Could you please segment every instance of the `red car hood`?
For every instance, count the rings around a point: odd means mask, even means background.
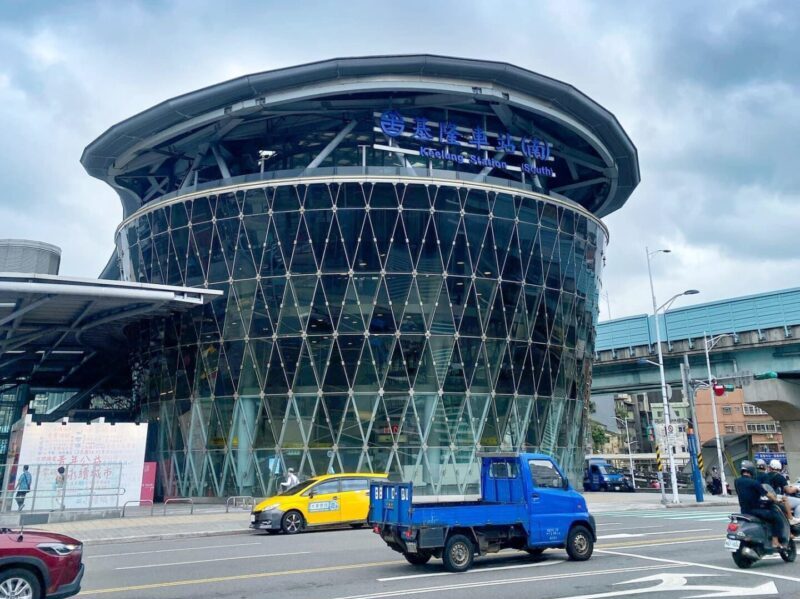
[[[24,529],[20,534],[20,531],[15,531],[7,534],[7,539],[13,543],[17,543],[21,533],[23,537],[22,544],[29,544],[36,545],[42,543],[51,543],[58,542],[66,544],[81,544],[80,541],[68,536],[60,534],[44,531],[32,529]],[[2,542],[2,545],[6,545],[6,542]]]

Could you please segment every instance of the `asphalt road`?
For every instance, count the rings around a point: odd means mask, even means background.
[[[552,549],[536,560],[521,552],[508,551],[477,559],[473,570],[463,574],[446,573],[438,559],[423,567],[410,566],[400,555],[389,550],[369,529],[310,532],[294,536],[238,535],[184,540],[89,546],[86,551],[87,570],[81,597],[106,597],[110,599],[177,598],[373,599],[430,597],[468,599],[478,598],[595,599],[610,597],[684,598],[697,597],[755,597],[800,598],[800,562],[785,565],[779,558],[764,560],[749,570],[737,570],[723,544],[728,510],[710,509],[596,512],[599,538],[593,558],[581,563],[567,561],[565,552]]]

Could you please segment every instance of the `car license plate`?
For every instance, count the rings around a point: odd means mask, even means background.
[[[251,523],[256,523],[256,516],[257,515],[253,514],[251,516]]]
[[[726,539],[725,544],[725,549],[729,550],[730,551],[737,551],[740,547],[741,541],[732,539]]]

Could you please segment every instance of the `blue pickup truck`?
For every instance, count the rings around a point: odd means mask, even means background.
[[[600,459],[589,459],[584,473],[583,488],[584,492],[591,491],[619,491],[634,492],[635,490],[631,479],[618,469],[615,468],[604,460]]]
[[[424,565],[433,557],[442,559],[446,569],[453,573],[469,570],[475,556],[499,551],[508,548],[526,551],[533,555],[539,555],[547,548],[565,548],[571,559],[581,561],[591,558],[596,537],[595,520],[588,512],[585,499],[571,487],[566,477],[555,462],[547,455],[528,453],[493,453],[481,455],[481,498],[477,501],[462,501],[427,503],[413,503],[413,484],[378,481],[371,483],[370,496],[369,523],[390,548],[401,553],[412,565]]]

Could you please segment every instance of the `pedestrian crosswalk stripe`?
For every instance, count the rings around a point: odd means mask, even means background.
[[[681,520],[698,521],[702,522],[725,521],[729,519],[730,514],[738,510],[732,509],[724,512],[694,511],[682,511],[678,513],[653,510],[639,511],[611,512],[592,512],[596,516],[609,516],[613,515],[616,518],[629,518],[672,521]]]

